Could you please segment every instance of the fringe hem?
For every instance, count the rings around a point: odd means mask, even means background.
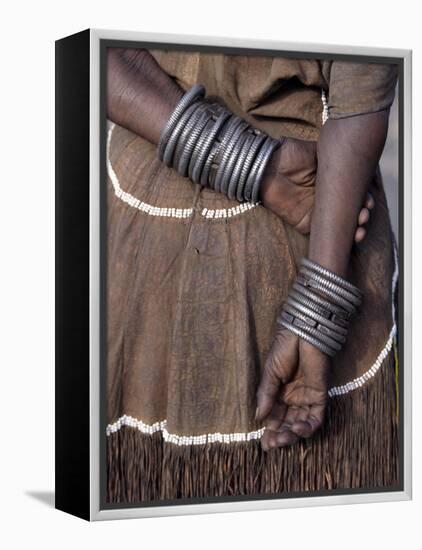
[[[395,384],[395,354],[390,352],[376,376],[360,388],[345,395],[329,399],[325,424],[318,434],[308,440],[302,440],[293,446],[263,452],[258,441],[179,446],[164,441],[161,432],[147,435],[132,427],[125,426],[107,437],[107,503],[128,503],[172,499],[269,494],[351,488],[383,488],[397,485],[399,477],[397,400]]]

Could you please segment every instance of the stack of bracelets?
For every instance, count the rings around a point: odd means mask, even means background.
[[[177,170],[180,175],[188,177],[196,183],[226,194],[230,198],[254,203],[258,201],[260,182],[272,153],[282,144],[282,140],[277,140],[254,128],[242,118],[226,110],[219,104],[205,99],[205,88],[197,83],[182,96],[162,131],[158,146],[158,157],[168,166]],[[361,302],[362,295],[358,288],[336,274],[308,259],[304,258],[297,278],[283,307],[278,323],[331,357],[340,351],[346,339],[349,320]]]
[[[296,280],[283,307],[278,323],[297,335],[331,357],[340,351],[346,339],[349,320],[361,303],[362,295],[359,289],[341,277],[309,259],[303,258],[301,262],[301,267]]]
[[[203,85],[196,84],[184,94],[166,124],[161,134],[158,146],[158,157],[168,166],[177,170],[180,175],[188,177],[196,183],[213,189],[241,202],[246,201],[254,203],[258,201],[260,183],[267,164],[274,150],[280,146],[283,141],[274,139],[249,124],[242,118],[224,109],[220,104],[204,99],[205,91]]]

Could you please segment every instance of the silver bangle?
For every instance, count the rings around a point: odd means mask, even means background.
[[[301,268],[281,312],[278,323],[313,345],[331,357],[341,350],[342,346],[346,341],[348,322],[351,315],[361,303],[362,294],[359,289],[336,274],[321,266],[320,269],[312,269],[313,262],[306,258],[301,261]]]
[[[317,337],[325,336],[338,343],[340,346],[336,351],[340,351],[342,343],[343,345],[346,341],[346,338],[333,331],[332,331],[325,326],[320,324],[313,319],[300,312],[297,311],[286,304],[285,305],[283,311],[284,317],[287,314],[291,316],[291,322],[297,326],[300,320],[302,328],[306,327],[306,330],[310,329],[311,336],[314,330],[313,336]],[[329,342],[326,342],[328,346]]]
[[[200,175],[213,141],[221,126],[224,121],[229,116],[227,112],[223,111],[217,104],[213,104],[210,108],[211,117],[200,136],[192,154],[191,160],[189,164],[188,175],[195,183],[200,183]]]
[[[219,150],[220,144],[219,142],[214,142],[210,151],[208,158],[207,158],[202,171],[200,183],[204,186],[209,185],[210,175],[211,169],[214,163],[214,161],[217,155]]]
[[[176,106],[169,118],[161,134],[158,146],[158,155],[161,161],[163,160],[164,150],[168,140],[174,129],[179,119],[189,105],[199,97],[205,97],[205,89],[201,84],[196,84],[184,94]]]
[[[168,166],[172,166],[173,157],[178,141],[180,135],[193,114],[196,110],[197,106],[198,105],[195,104],[188,106],[177,122],[172,133],[169,138],[165,147],[162,161]]]
[[[205,108],[201,113],[196,122],[195,126],[192,130],[185,143],[177,165],[178,173],[184,176],[188,176],[188,169],[193,151],[198,140],[203,130],[208,122],[210,118],[210,114]]]
[[[222,140],[220,145],[219,152],[216,159],[217,164],[216,167],[215,172],[212,176],[211,185],[216,191],[220,191],[220,185],[222,177],[222,167],[227,157],[227,151],[231,144],[231,140],[237,133],[238,128],[242,125],[242,119],[234,115],[233,114],[225,129],[225,133]]]
[[[359,298],[361,298],[362,294],[360,290],[349,282],[338,275],[334,273],[323,267],[317,263],[306,258],[302,258],[301,264],[309,269],[317,272],[321,275],[332,281],[352,293]]]
[[[293,298],[289,294],[286,304],[288,304],[305,315],[315,320],[318,324],[326,326],[329,329],[336,332],[343,337],[347,336],[348,330],[340,326],[315,312]]]
[[[252,203],[257,203],[258,199],[260,184],[266,168],[271,157],[274,151],[280,146],[280,142],[275,140],[271,140],[267,145],[264,144],[265,151],[263,155],[263,159],[258,169],[252,189],[251,200]]]
[[[239,155],[236,161],[231,175],[227,193],[230,199],[236,199],[236,189],[239,189],[240,176],[247,157],[248,153],[253,142],[255,138],[255,136],[252,132],[248,132],[247,134]]]
[[[250,201],[255,180],[258,170],[266,155],[266,147],[270,142],[270,137],[266,137],[261,146],[258,150],[256,158],[253,164],[245,185],[244,195],[246,200]]]
[[[328,289],[336,293],[345,299],[349,302],[358,307],[361,303],[361,298],[350,292],[342,287],[338,285],[334,282],[317,273],[316,273],[305,267],[302,267],[301,272],[306,278],[310,280],[312,279],[321,284]]]
[[[306,297],[330,312],[331,313],[331,317],[336,316],[343,321],[343,326],[347,327],[351,314],[340,307],[329,301],[324,299],[316,293],[305,287],[296,282],[295,281],[292,288],[296,291],[302,295]]]
[[[241,146],[246,136],[245,132],[249,127],[248,123],[244,122],[241,122],[233,134],[229,144],[224,152],[217,174],[217,178],[220,191],[226,194],[230,178],[233,165],[240,153]],[[218,181],[219,173],[221,174],[221,178]]]
[[[259,130],[250,126],[249,122],[230,112],[219,104],[204,98],[205,92],[204,87],[198,84],[186,92],[171,115],[160,137],[157,156],[169,166],[174,167],[183,177],[187,176],[198,184],[210,187],[240,201],[246,200],[256,203],[258,200],[260,184],[268,162],[275,148],[280,145],[280,141],[272,138]]]
[[[193,132],[197,133],[196,131],[198,123],[202,118],[203,114],[206,109],[206,104],[198,102],[196,105],[196,108],[187,122],[184,127],[178,138],[176,147],[174,151],[173,163],[173,167],[179,171],[179,166],[180,160],[186,147],[188,141]]]
[[[278,323],[286,328],[300,337],[304,340],[312,344],[325,354],[331,356],[329,357],[334,357],[337,352],[327,345],[325,345],[323,341],[321,341],[317,338],[314,337],[306,331],[305,331],[283,319],[279,319]]]
[[[239,201],[244,200],[245,194],[245,187],[249,172],[251,168],[259,150],[266,138],[266,136],[259,132],[257,134],[248,151],[239,179],[236,196]]]
[[[344,309],[351,314],[355,313],[356,307],[347,300],[340,296],[335,292],[332,291],[319,282],[313,279],[308,279],[303,275],[299,273],[297,278],[297,282],[306,288],[316,290],[323,294],[325,298],[327,298]]]

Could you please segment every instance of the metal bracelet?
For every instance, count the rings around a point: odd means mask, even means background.
[[[204,148],[204,144],[208,138],[211,131],[215,125],[215,121],[212,116],[208,120],[198,138],[193,149],[189,163],[188,170],[188,177],[197,183],[199,183],[193,179],[193,174],[195,167],[202,152]]]
[[[194,182],[200,184],[204,185],[205,183],[202,182],[202,172],[205,166],[207,159],[210,154],[217,135],[226,121],[230,115],[227,111],[223,111],[219,116],[206,136],[204,140],[199,154],[192,172],[192,178]]]
[[[205,97],[205,87],[199,84],[196,84],[186,92],[179,101],[169,118],[161,134],[158,146],[158,155],[161,161],[163,160],[164,150],[168,140],[174,129],[179,119],[189,105],[199,97]]]
[[[182,131],[178,139],[173,158],[173,167],[179,171],[178,167],[179,167],[180,160],[185,149],[186,145],[190,138],[193,132],[197,137],[197,131],[196,133],[197,126],[208,106],[202,102],[198,102],[196,109],[192,114]]]
[[[333,313],[328,309],[314,302],[311,298],[313,294],[310,291],[308,297],[300,293],[292,287],[289,293],[289,297],[296,299],[301,303],[322,317],[325,317],[326,319],[330,319]]]
[[[322,284],[312,279],[309,279],[299,273],[297,277],[297,282],[305,287],[313,289],[318,291],[324,295],[327,298],[332,300],[335,304],[339,305],[351,314],[355,313],[356,307],[348,301],[334,292],[328,289]]]
[[[236,191],[239,186],[241,172],[246,160],[248,153],[253,142],[255,138],[255,136],[253,132],[248,131],[240,152],[238,156],[231,175],[230,180],[228,187],[227,194],[230,199],[236,199]]]
[[[317,263],[307,258],[301,258],[301,264],[306,267],[310,269],[319,273],[345,289],[354,294],[359,298],[362,298],[362,292],[355,286],[348,281],[336,274],[323,267]]]
[[[254,203],[258,201],[260,184],[271,155],[281,142],[270,137],[256,128],[252,128],[249,122],[228,111],[218,103],[204,99],[205,90],[199,83],[186,92],[171,115],[160,137],[158,148],[158,157],[184,177],[188,176],[196,183],[209,186],[217,191],[226,193],[231,199],[246,200]]]
[[[342,347],[340,343],[323,333],[319,330],[309,325],[307,322],[303,321],[296,316],[288,322],[292,324],[305,331],[310,335],[318,339],[328,346],[336,351],[340,351]],[[286,311],[283,310],[282,314],[286,319]]]
[[[348,321],[352,315],[349,312],[327,300],[324,299],[319,295],[307,288],[301,285],[297,282],[295,282],[292,288],[300,294],[305,296],[317,304],[321,306],[330,312],[331,312],[331,320],[335,316],[339,318],[343,322],[342,326],[347,327],[348,325]]]
[[[230,143],[225,152],[225,154],[219,167],[219,171],[221,168],[221,180],[219,186],[221,192],[227,194],[228,186],[233,168],[234,163],[239,155],[243,144],[247,136],[246,132],[249,127],[248,123],[242,122],[233,135]]]
[[[189,164],[188,175],[195,183],[199,183],[201,172],[216,135],[221,127],[223,121],[229,116],[228,112],[222,109],[220,105],[215,103],[210,106],[211,117],[200,136],[192,154],[191,160]]]
[[[286,328],[300,337],[304,340],[312,344],[321,351],[330,357],[334,357],[336,353],[336,350],[334,350],[323,342],[309,334],[309,333],[281,318],[278,321],[278,323]]]
[[[291,315],[294,319],[298,319],[304,323],[311,328],[317,331],[317,333],[324,335],[334,340],[340,344],[344,344],[346,341],[346,337],[341,335],[325,326],[319,323],[314,319],[299,311],[292,307],[288,304],[285,304],[282,312]],[[295,320],[291,320],[292,323],[295,324]]]
[[[320,315],[311,309],[307,308],[305,305],[298,301],[289,294],[287,301],[287,304],[289,304],[296,309],[306,315],[312,318],[320,324],[325,326],[329,329],[336,332],[341,336],[347,336],[348,331],[343,327],[331,321],[325,317]]]
[[[244,190],[249,173],[255,159],[262,145],[266,138],[266,136],[260,132],[255,132],[256,136],[249,149],[242,169],[239,178],[237,189],[236,196],[239,201],[243,201],[245,198],[245,192]]]
[[[279,147],[281,142],[274,140],[270,138],[271,140],[267,145],[263,144],[265,149],[263,155],[263,159],[260,165],[257,170],[257,175],[256,173],[255,179],[252,190],[251,199],[251,203],[256,203],[258,200],[260,186],[263,175],[270,159],[274,151]]]
[[[301,263],[302,266],[284,305],[278,322],[331,357],[341,350],[342,346],[346,341],[348,322],[351,314],[355,312],[357,307],[361,302],[362,295],[361,291],[337,275],[324,268],[312,270],[313,262],[304,258]]]
[[[198,119],[195,126],[192,130],[184,146],[177,165],[177,169],[179,173],[183,176],[188,176],[188,169],[193,151],[198,140],[203,130],[211,117],[210,112],[205,109],[202,114]]]
[[[218,142],[214,142],[211,148],[210,152],[202,170],[200,183],[204,186],[209,185],[211,168],[213,167],[214,161],[218,154],[219,150],[221,144]]]
[[[197,108],[197,104],[195,103],[187,108],[178,121],[171,135],[168,140],[164,150],[163,158],[163,162],[168,166],[172,166],[174,152],[178,143],[179,138],[186,125]]]
[[[222,168],[224,165],[227,158],[230,153],[232,147],[231,143],[233,137],[239,134],[238,130],[241,126],[243,122],[241,118],[234,115],[225,128],[225,132],[221,141],[218,158],[216,160],[217,164],[215,172],[211,175],[212,179],[211,184],[216,191],[220,191],[220,186],[222,178]]]
[[[253,162],[248,176],[246,180],[245,187],[243,192],[245,199],[249,201],[251,199],[252,189],[254,184],[257,171],[265,155],[265,146],[269,141],[268,136],[264,136],[264,140],[262,140],[260,146],[257,151],[256,156]]]
[[[300,273],[310,280],[314,280],[318,282],[324,286],[329,290],[334,292],[354,305],[358,307],[361,303],[361,298],[352,293],[338,285],[332,281],[327,279],[323,276],[317,273],[316,273],[305,267],[301,267]]]

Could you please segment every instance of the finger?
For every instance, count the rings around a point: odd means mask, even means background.
[[[266,452],[272,448],[272,432],[265,430],[261,438],[260,444],[263,451]]]
[[[293,433],[290,428],[293,423],[294,423],[300,412],[300,407],[291,406],[287,408],[284,420],[281,425],[280,429],[276,433],[275,431],[271,433],[268,439],[268,443],[270,448],[279,447],[290,445],[296,442],[298,438],[297,434]]]
[[[272,447],[282,447],[286,446],[291,445],[297,442],[299,438],[298,435],[293,432],[289,429],[287,429],[277,433],[275,439],[272,443]]]
[[[282,402],[276,402],[271,410],[269,415],[265,418],[265,426],[266,430],[276,431],[280,429],[285,417],[287,410],[287,405]]]
[[[358,229],[356,230],[354,239],[356,243],[359,243],[363,241],[366,236],[367,231],[366,230],[366,229],[362,227],[358,227]]]
[[[276,431],[266,429],[261,439],[261,446],[264,451],[267,451],[273,448],[280,447],[292,444],[296,442],[300,438],[289,429],[285,429]]]
[[[284,419],[282,424],[280,428],[280,431],[282,431],[290,429],[293,424],[296,420],[301,411],[301,407],[295,406],[289,406],[286,411]]]
[[[308,406],[301,406],[298,410],[298,412],[294,420],[291,424],[290,428],[291,430],[292,426],[299,422],[304,421],[306,421],[309,415],[310,407]]]
[[[375,201],[372,195],[368,192],[366,197],[365,206],[367,209],[371,210],[373,209],[375,205]]]
[[[257,407],[255,416],[256,420],[261,421],[270,413],[275,403],[275,399],[279,391],[280,381],[270,370],[271,369],[264,368],[257,394]]]
[[[287,405],[283,401],[276,400],[276,401],[268,416],[266,417],[265,422],[265,430],[261,439],[261,446],[264,451],[268,451],[272,447],[276,446],[275,439],[278,431],[279,431],[284,420],[287,409]]]
[[[367,223],[369,221],[370,217],[370,213],[368,209],[366,208],[362,208],[359,214],[358,219],[358,225],[362,225]]]
[[[309,410],[306,418],[297,418],[295,422],[293,422],[290,428],[292,432],[296,434],[301,437],[306,438],[311,437],[322,425],[324,417],[325,409],[325,405],[313,405]]]

